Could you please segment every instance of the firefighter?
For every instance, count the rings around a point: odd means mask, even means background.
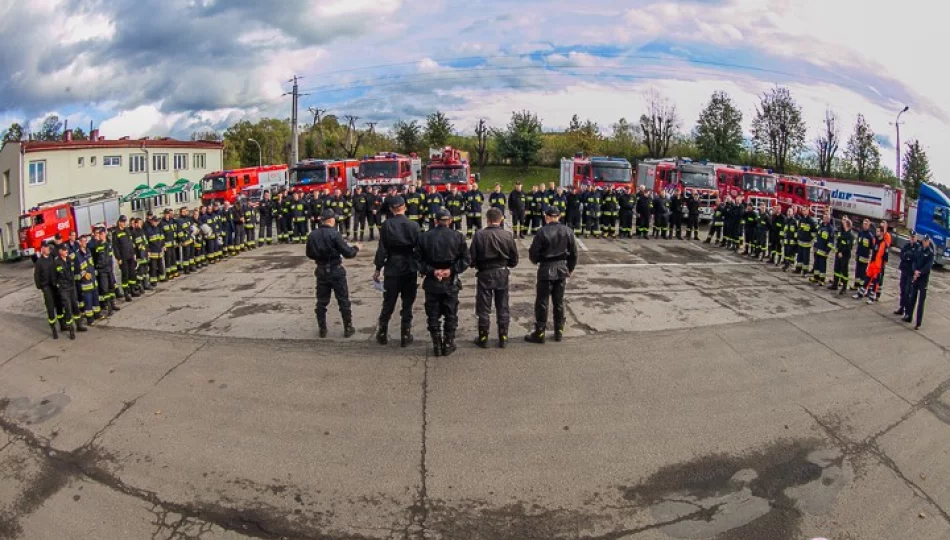
[[[837,236],[835,242],[834,276],[831,284],[828,288],[831,290],[838,290],[840,283],[840,288],[839,295],[843,295],[848,288],[849,282],[849,269],[850,261],[855,242],[854,236],[851,231],[852,223],[847,217],[842,219],[842,231]]]
[[[79,302],[76,287],[76,269],[73,260],[69,257],[71,248],[65,243],[58,246],[58,256],[54,261],[54,278],[62,309],[63,320],[67,327],[71,339],[75,339],[76,330],[82,332],[88,331],[80,314]]]
[[[139,296],[136,268],[137,263],[136,248],[132,234],[128,227],[128,219],[124,214],[118,217],[116,228],[112,235],[112,242],[115,252],[115,257],[119,265],[121,280],[121,288],[126,302],[131,302],[133,296]]]
[[[419,193],[417,193],[414,185],[410,185],[405,195],[406,205],[406,215],[408,219],[422,226],[422,216],[423,212],[422,203],[422,199]]]
[[[428,229],[434,229],[436,226],[436,213],[441,209],[445,208],[445,201],[442,194],[438,192],[436,186],[430,186],[427,201],[426,215],[428,219]]]
[[[596,238],[600,238],[601,234],[601,210],[602,194],[599,187],[590,187],[587,192],[586,196],[583,200],[583,206],[585,218],[585,229],[584,238],[591,237]]]
[[[243,246],[243,236],[244,232],[240,220],[243,218],[238,213],[235,207],[231,205],[229,201],[225,201],[222,208],[219,211],[218,216],[223,235],[224,256],[229,257],[236,256]]]
[[[80,249],[75,253],[76,261],[76,279],[80,294],[80,306],[87,321],[88,325],[92,326],[96,320],[102,318],[94,257],[89,245],[90,235],[82,235],[80,239]]]
[[[785,218],[781,211],[780,207],[776,206],[769,209],[770,218],[769,231],[769,251],[770,261],[773,265],[777,265],[781,264],[783,254],[785,233],[784,228]]]
[[[540,185],[533,185],[531,192],[526,195],[526,217],[528,220],[528,227],[527,234],[530,235],[541,226],[541,216],[543,211],[542,206],[543,196],[540,192]]]
[[[503,220],[506,213],[507,203],[507,198],[501,188],[500,184],[495,184],[493,191],[489,196],[489,202],[490,208],[498,209],[501,213]]]
[[[136,271],[137,275],[136,282],[137,287],[140,294],[147,290],[151,290],[152,286],[149,277],[149,268],[148,241],[146,233],[143,227],[143,220],[140,218],[134,218],[132,232],[133,240],[136,250]],[[149,212],[147,217],[151,218],[151,212]]]
[[[907,307],[913,288],[913,280],[914,266],[917,256],[917,251],[921,248],[915,231],[911,231],[909,237],[909,241],[903,245],[900,251],[900,260],[899,264],[900,278],[899,305],[898,309],[894,311],[894,315],[905,315],[910,313]]]
[[[178,228],[173,215],[171,208],[166,208],[163,212],[163,216],[160,222],[160,226],[163,235],[166,248],[164,255],[164,274],[166,279],[174,279],[178,274],[178,260],[176,251]]]
[[[293,243],[293,225],[291,215],[291,207],[294,202],[292,193],[283,193],[280,198],[279,217],[279,224],[283,231],[283,236],[281,240],[284,243]]]
[[[814,245],[815,251],[813,274],[809,280],[817,285],[824,285],[827,278],[827,260],[835,244],[836,230],[834,224],[831,220],[830,213],[826,213],[822,218],[822,222],[818,227],[816,232]]]
[[[557,222],[560,215],[559,209],[551,207],[545,213],[545,224],[535,237],[529,250],[529,258],[532,263],[538,265],[535,306],[535,330],[525,337],[525,341],[542,345],[545,341],[549,301],[553,301],[554,339],[559,342],[563,339],[565,320],[564,295],[566,286],[566,280],[572,275],[577,263],[576,241],[570,229]]]
[[[510,208],[512,221],[512,230],[515,236],[525,238],[527,225],[526,202],[526,195],[523,191],[523,185],[520,180],[515,183],[514,189],[510,193],[508,197],[508,207]]]
[[[700,205],[699,192],[695,191],[691,196],[687,196],[685,200],[687,215],[686,240],[699,240]]]
[[[191,218],[192,227],[189,233],[193,243],[192,256],[193,254],[192,265],[192,270],[195,271],[202,268],[206,265],[205,244],[204,236],[200,229],[200,210],[196,208],[191,211]]]
[[[567,194],[566,207],[566,223],[572,230],[576,236],[583,235],[582,204],[583,198],[586,191],[586,184],[579,187],[575,187],[569,190]]]
[[[384,200],[379,192],[379,187],[374,187],[372,191],[371,211],[372,219],[370,230],[370,241],[374,240],[374,238],[376,231],[381,231],[383,215],[382,205]]]
[[[539,214],[538,212],[539,225],[535,229],[539,228],[543,220],[544,211],[552,204],[553,196],[555,192],[553,182],[551,182],[548,189],[546,191],[543,183],[539,184],[538,194],[535,198],[539,198]]]
[[[793,207],[788,207],[784,222],[785,242],[784,250],[783,271],[787,271],[795,261],[798,255],[798,217]]]
[[[636,202],[637,224],[637,236],[642,239],[647,239],[650,228],[650,220],[652,204],[652,198],[649,191],[642,184],[638,193]]]
[[[427,325],[433,344],[434,356],[449,356],[456,350],[455,337],[458,324],[458,314],[460,282],[459,276],[469,267],[471,260],[465,237],[461,232],[447,228],[452,216],[443,209],[436,214],[437,227],[421,235],[418,241],[417,249],[420,266],[420,274],[424,276],[423,287],[425,294],[425,310],[427,318]]]
[[[192,273],[194,269],[194,246],[193,237],[191,231],[193,225],[190,212],[187,207],[181,207],[178,212],[178,216],[175,220],[176,230],[176,239],[180,252],[179,264],[180,272],[186,274]]]
[[[356,186],[353,191],[352,202],[354,216],[353,233],[354,240],[363,241],[366,225],[368,219],[370,208],[370,203],[361,186]]]
[[[199,210],[198,224],[202,229],[202,235],[204,247],[203,251],[205,262],[211,264],[215,263],[216,259],[215,253],[217,237],[214,233],[214,223],[208,207],[202,206]],[[211,231],[211,234],[206,234],[207,229]]]
[[[462,217],[465,213],[465,198],[464,194],[459,192],[455,186],[450,184],[445,198],[446,206],[452,217],[451,228],[457,231],[461,231],[462,227]]]
[[[162,263],[162,259],[165,249],[164,240],[164,236],[160,226],[160,219],[156,216],[152,216],[147,224],[143,227],[147,240],[148,263],[149,273],[149,283],[155,289],[163,274]]]
[[[653,210],[655,220],[659,219],[659,225],[654,224],[655,230],[659,231],[660,238],[664,239],[668,239],[669,229],[670,212],[669,203],[669,197],[665,191],[658,194],[654,199],[655,208]]]
[[[405,347],[412,343],[412,309],[417,293],[417,267],[415,257],[415,251],[420,235],[419,225],[405,218],[405,200],[396,196],[390,203],[395,216],[385,221],[380,232],[380,239],[374,259],[375,269],[373,280],[378,283],[382,280],[383,288],[383,302],[376,335],[377,342],[382,345],[388,344],[388,325],[395,308],[397,299],[402,298],[401,323],[401,346]]]
[[[301,198],[299,192],[294,192],[289,209],[289,214],[292,228],[291,239],[291,243],[301,243],[307,234],[307,214],[306,207]]]
[[[630,186],[622,186],[619,188],[618,203],[619,209],[618,213],[619,217],[619,227],[620,237],[629,239],[633,238],[635,214],[635,196],[630,191]]]
[[[348,192],[344,191],[341,196],[343,212],[341,219],[342,235],[348,240],[350,237],[350,231],[352,228],[353,204],[352,195]]]
[[[734,252],[738,252],[742,242],[744,213],[742,204],[737,201],[727,200],[727,206],[725,216],[726,225],[725,226],[725,231],[727,235],[727,247]]]
[[[617,220],[619,216],[619,202],[614,191],[608,187],[601,192],[602,196],[601,201],[601,229],[604,237],[615,237],[617,233]],[[564,209],[559,207],[563,214]]]
[[[99,306],[106,311],[106,315],[110,316],[121,309],[116,305],[116,281],[114,271],[114,252],[105,227],[96,227],[93,240],[89,245],[92,254],[97,283]]]
[[[709,244],[715,239],[717,244],[722,246],[725,240],[723,233],[725,222],[726,201],[722,201],[716,206],[710,224],[710,228],[705,243]],[[697,194],[694,194],[694,198],[696,198]]]
[[[811,274],[811,251],[816,237],[817,229],[817,225],[814,220],[810,215],[810,209],[807,207],[801,207],[797,230],[798,238],[798,258],[796,262],[796,272],[804,276]]]
[[[768,254],[768,238],[772,216],[771,209],[767,210],[765,204],[760,204],[757,213],[758,218],[756,224],[755,235],[756,249],[754,253],[754,257],[760,260],[764,260]]]
[[[467,238],[471,239],[475,233],[482,228],[483,212],[484,195],[479,189],[477,184],[472,184],[471,188],[465,195],[465,206],[467,214],[466,225],[466,234]]]
[[[551,199],[551,205],[557,207],[561,212],[561,217],[560,221],[563,225],[566,220],[567,200],[567,196],[563,188],[559,186],[555,190],[554,196]]]
[[[271,191],[264,191],[262,199],[258,207],[259,220],[260,228],[258,240],[258,247],[266,244],[270,245],[273,241],[273,222],[275,214],[275,202],[271,195]]]
[[[68,234],[68,240],[66,243],[69,248],[69,252],[71,256],[76,254],[80,247],[77,230],[71,230]]]
[[[758,245],[756,241],[756,230],[759,219],[759,214],[752,204],[747,202],[743,207],[741,225],[743,232],[742,236],[744,246],[743,251],[746,256],[753,257],[758,249]]]
[[[359,244],[350,246],[336,228],[336,212],[327,208],[321,216],[319,228],[309,234],[306,245],[306,256],[316,262],[315,276],[316,280],[316,304],[315,311],[320,338],[326,338],[328,331],[326,316],[331,294],[336,296],[344,327],[344,338],[352,337],[356,331],[352,323],[352,314],[349,296],[346,271],[343,266],[343,258],[354,258],[363,246]]]
[[[244,247],[248,250],[254,250],[257,246],[257,240],[256,235],[258,211],[257,208],[258,204],[245,199],[243,202],[242,210],[243,224],[245,240]]]
[[[235,205],[230,207],[225,202],[226,210],[226,217],[233,231],[230,243],[231,248],[229,253],[236,255],[246,249],[246,234],[247,230],[245,226],[245,213],[244,209],[246,203],[243,196],[237,200]],[[226,222],[226,228],[228,227]]]
[[[672,240],[674,233],[677,240],[682,240],[683,203],[680,189],[676,189],[669,199],[670,223],[670,237]]]
[[[930,275],[935,259],[935,250],[930,235],[924,235],[921,247],[916,250],[911,281],[911,293],[907,303],[904,315],[902,320],[908,323],[912,322],[914,312],[916,307],[916,322],[915,329],[920,329],[922,322]]]
[[[51,242],[43,242],[40,247],[40,253],[34,262],[34,282],[37,289],[41,291],[46,309],[48,323],[54,339],[58,339],[57,321],[64,325],[63,313],[57,298],[58,294],[56,286],[56,261],[50,254],[51,248]]]
[[[863,286],[851,297],[858,299],[867,296],[867,304],[873,304],[877,301],[880,284],[880,277],[885,263],[886,252],[888,247],[884,236],[886,232],[883,225],[879,225],[875,232],[875,241],[871,252],[870,261],[867,265]]]
[[[499,347],[506,348],[508,341],[508,332],[510,321],[509,296],[509,278],[510,270],[519,264],[519,254],[514,235],[502,228],[503,214],[499,208],[492,208],[487,211],[487,228],[475,233],[470,248],[471,265],[477,271],[476,304],[475,308],[478,321],[478,336],[474,344],[485,349],[488,343],[492,305],[496,307]]]

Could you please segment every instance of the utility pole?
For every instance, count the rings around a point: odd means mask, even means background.
[[[900,128],[901,123],[900,120],[901,115],[909,110],[909,106],[905,106],[898,114],[894,123],[896,130],[896,151],[897,155],[895,172],[899,182],[903,185],[903,180],[901,176],[901,157]]]
[[[379,124],[377,122],[366,122],[365,125],[367,125],[369,134],[374,134],[375,132],[375,125]]]
[[[292,153],[291,157],[292,161],[291,165],[296,164],[299,160],[298,120],[298,114],[299,98],[310,94],[299,94],[298,80],[302,78],[295,75],[289,82],[293,82],[292,93],[292,113],[291,117],[292,137]]]
[[[318,128],[322,122],[321,115],[328,111],[325,109],[321,109],[313,107],[309,107],[308,110],[313,116],[313,125],[312,123],[313,128]]]

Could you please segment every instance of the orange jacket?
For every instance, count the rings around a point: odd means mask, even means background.
[[[867,267],[866,274],[869,278],[876,279],[881,273],[885,264],[885,257],[889,247],[890,235],[885,233],[885,237],[875,244],[873,254],[870,262]]]

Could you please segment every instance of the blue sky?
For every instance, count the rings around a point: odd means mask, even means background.
[[[239,119],[289,115],[288,78],[301,74],[302,119],[311,105],[339,115],[354,114],[384,129],[396,120],[420,117],[438,108],[447,112],[460,131],[469,132],[480,117],[502,126],[512,110],[526,108],[538,112],[547,127],[564,127],[575,113],[607,127],[621,117],[636,119],[644,108],[644,95],[654,88],[677,105],[684,130],[690,130],[700,109],[713,90],[728,90],[750,121],[759,94],[776,84],[788,85],[804,109],[813,139],[828,106],[843,120],[845,137],[858,113],[864,114],[884,143],[883,162],[894,168],[894,116],[905,104],[911,107],[901,131],[903,141],[918,138],[929,151],[937,181],[950,182],[950,160],[938,151],[950,143],[950,108],[943,84],[949,78],[926,57],[939,46],[941,7],[928,0],[905,0],[899,4],[851,0],[564,1],[414,0],[37,0],[10,3],[0,21],[0,32],[10,38],[0,56],[0,122],[35,121],[54,111],[87,130],[91,120],[109,137],[155,135],[186,136],[195,130],[220,129]]]

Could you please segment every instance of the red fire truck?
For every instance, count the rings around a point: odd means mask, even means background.
[[[201,179],[202,197],[202,203],[206,205],[216,202],[229,202],[233,204],[241,195],[244,189],[250,186],[258,186],[275,189],[287,185],[288,167],[284,165],[268,165],[270,166],[255,167],[212,172],[206,175]]]
[[[616,187],[623,186],[633,189],[633,174],[632,167],[628,160],[622,158],[595,156],[589,157],[582,154],[577,154],[572,158],[565,158],[561,159],[560,182],[561,187],[571,188],[578,187],[583,184],[601,187]]]
[[[304,193],[327,190],[332,192],[338,189],[344,193],[350,191],[356,183],[360,165],[359,160],[352,159],[342,160],[344,159],[324,160],[311,159],[298,162],[291,172],[290,191]]]
[[[118,219],[120,200],[116,192],[108,190],[45,202],[35,207],[19,217],[19,246],[21,256],[32,256],[37,252],[44,241],[51,239],[58,241],[66,240],[71,232],[75,231],[78,235],[89,234],[96,225],[114,226]]]
[[[687,159],[679,159],[674,158],[659,160],[645,160],[638,163],[637,176],[637,183],[655,192],[664,191],[669,194],[679,191],[690,198],[694,192],[699,192],[700,208],[700,219],[705,220],[710,220],[719,201],[719,195],[714,166],[705,162],[693,162]]]
[[[422,168],[421,159],[414,153],[408,156],[396,153],[388,152],[379,153],[374,156],[364,156],[360,161],[357,185],[364,186],[378,186],[382,187],[399,186],[403,188],[414,183],[421,178]]]
[[[778,200],[776,190],[776,177],[769,171],[761,168],[741,167],[729,165],[721,165],[716,167],[716,175],[720,197],[723,201],[727,196],[731,196],[735,201],[752,204],[756,207],[763,204],[768,208],[778,205]]]
[[[778,176],[777,181],[777,199],[783,213],[789,208],[807,207],[811,210],[812,216],[820,218],[829,211],[830,203],[830,192],[818,181],[804,177],[790,176]]]
[[[442,192],[448,189],[448,185],[453,185],[460,191],[468,191],[480,179],[478,174],[472,175],[468,153],[448,146],[440,150],[430,150],[430,160],[424,171],[423,180],[426,191],[431,186],[435,186],[437,191]]]

